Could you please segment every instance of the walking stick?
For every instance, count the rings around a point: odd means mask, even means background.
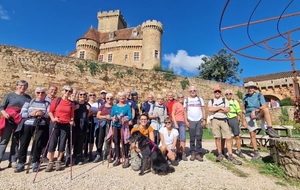
[[[34,183],[38,173],[40,169],[40,167],[43,161],[44,156],[45,157],[48,147],[50,143],[50,139],[51,140],[57,124],[57,122],[55,122],[55,126],[52,128],[51,133],[50,135],[47,143],[43,153],[40,157],[40,162],[38,166],[38,169],[33,180],[33,184]]]
[[[112,131],[112,133],[110,143],[109,153],[107,159],[108,163],[107,168],[109,168],[109,164],[111,160],[112,152],[112,148],[114,136],[114,131],[112,127],[112,121],[110,126]]]
[[[125,158],[124,153],[125,155],[125,150],[123,138],[124,138],[123,135],[124,124],[122,124],[122,126],[120,130],[121,138],[121,144],[122,146],[121,151],[121,155],[123,160],[123,164],[125,162]]]
[[[39,129],[39,125],[41,121],[41,118],[39,117],[37,118],[36,118],[34,122],[35,126],[35,130],[33,135],[33,139],[31,151],[28,163],[26,170],[26,174],[28,174],[29,173],[30,165],[32,161],[33,157],[33,153],[35,146],[36,140],[36,136]]]
[[[73,126],[71,124],[70,127],[70,178],[72,181],[72,164],[73,166],[72,157],[72,130]]]

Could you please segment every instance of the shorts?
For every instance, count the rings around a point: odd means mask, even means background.
[[[228,123],[227,119],[215,119],[215,117],[212,121],[212,131],[215,138],[222,138],[220,137],[227,139],[231,139],[231,133]]]
[[[181,141],[185,142],[186,140],[186,129],[185,122],[179,121],[177,122],[178,126],[178,129],[177,129],[179,133],[178,140]]]
[[[246,118],[247,123],[247,127],[249,131],[250,132],[251,132],[255,131],[258,127],[257,123],[257,119],[253,119],[249,116],[244,117]],[[266,124],[264,119],[260,119],[261,121],[261,127],[264,131],[266,128]]]
[[[239,136],[240,132],[239,127],[239,122],[237,117],[232,117],[234,118],[228,118],[228,124],[231,129],[234,136]]]

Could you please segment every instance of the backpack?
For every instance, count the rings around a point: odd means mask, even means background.
[[[224,108],[225,106],[225,98],[222,98],[222,102],[219,104],[215,106],[218,106],[224,104]],[[214,99],[211,99],[211,103],[213,107]]]
[[[45,100],[44,103],[46,107],[46,111],[47,109],[50,104],[51,103]],[[32,105],[35,100],[36,99],[31,99],[28,106],[29,107]]]
[[[186,98],[185,101],[186,109],[188,109],[188,98]],[[201,101],[199,97],[197,96],[196,96],[198,101],[200,102],[200,106],[202,107]]]
[[[245,102],[244,107],[246,108],[248,106],[248,102],[249,94],[246,94],[243,100]],[[260,99],[261,99],[261,95],[262,95],[259,91],[257,98],[257,99],[260,104],[260,107],[262,105]]]

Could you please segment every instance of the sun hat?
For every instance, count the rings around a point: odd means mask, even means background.
[[[249,81],[249,82],[245,84],[245,88],[253,87],[257,88],[257,86],[253,81]]]

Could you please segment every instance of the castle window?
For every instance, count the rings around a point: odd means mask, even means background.
[[[125,55],[125,61],[129,60],[128,59],[128,55]]]
[[[132,31],[132,35],[133,37],[137,37],[138,33],[137,29],[135,27]]]
[[[134,61],[139,61],[139,52],[134,52]]]
[[[99,63],[100,62],[103,62],[103,54],[100,54],[98,58]]]
[[[108,54],[108,62],[112,62],[113,56],[113,54]]]
[[[84,59],[85,57],[85,51],[80,51],[79,54],[79,58],[80,58]]]
[[[113,32],[112,30],[109,34],[109,40],[113,40],[115,36],[114,30]]]
[[[154,57],[155,59],[159,59],[159,51],[158,50],[154,50]]]

